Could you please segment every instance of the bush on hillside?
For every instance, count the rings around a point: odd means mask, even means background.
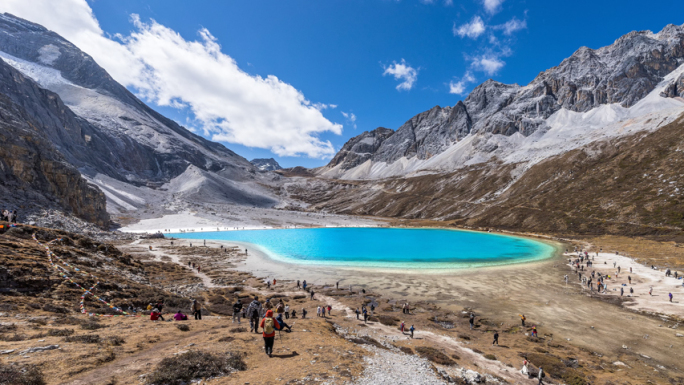
[[[173,357],[164,358],[157,366],[154,372],[149,375],[147,379],[148,384],[162,385],[178,385],[187,383],[195,379],[227,375],[234,370],[246,370],[246,365],[242,356],[240,353],[228,352],[221,355],[215,355],[210,353],[198,351],[191,351],[184,354]]]

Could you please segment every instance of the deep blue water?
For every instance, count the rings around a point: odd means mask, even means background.
[[[487,233],[453,230],[431,229],[365,228],[315,228],[305,229],[246,230],[238,231],[176,233],[166,235],[181,238],[203,240],[224,240],[253,244],[273,259],[286,262],[302,264],[400,268],[460,268],[522,262],[541,259],[553,256],[555,250],[553,246],[530,239]]]

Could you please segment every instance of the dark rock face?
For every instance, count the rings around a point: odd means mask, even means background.
[[[0,176],[3,206],[16,208],[18,205],[20,212],[40,206],[51,206],[63,208],[81,218],[105,227],[109,224],[105,196],[98,188],[89,184],[58,150],[56,143],[73,143],[74,147],[84,145],[79,125],[75,123],[73,115],[53,113],[64,107],[57,95],[40,87],[4,62],[0,61],[0,82],[3,91],[0,95],[0,164]]]
[[[374,161],[391,163],[403,157],[425,159],[438,154],[470,133],[490,133],[510,136],[518,132],[527,136],[543,127],[547,118],[562,108],[579,112],[585,112],[603,104],[618,103],[625,107],[631,107],[653,90],[663,77],[684,63],[684,26],[669,25],[656,35],[648,31],[632,32],[619,38],[611,45],[595,50],[583,46],[558,66],[542,72],[525,87],[500,83],[490,79],[475,88],[463,102],[459,102],[453,107],[436,107],[413,117],[382,142],[381,146],[371,155],[365,155],[364,160],[370,158]],[[357,160],[346,162],[346,156],[358,157],[346,147],[365,133],[348,142],[329,165],[343,164],[345,170],[360,164]],[[662,96],[671,97],[681,96],[684,91],[684,78],[680,78],[668,87]]]
[[[372,131],[368,131],[361,134],[348,140],[334,158],[329,162],[328,166],[333,167],[341,163],[343,169],[349,169],[357,166],[368,160],[375,153],[385,140],[394,134],[393,130],[386,128],[380,127]]]
[[[670,83],[663,92],[661,92],[660,96],[673,98],[674,97],[678,97],[684,96],[684,74],[679,76],[676,80]]]
[[[258,158],[250,161],[250,163],[256,167],[260,171],[274,171],[282,169],[282,168],[275,159],[271,158],[266,159],[264,158]]]

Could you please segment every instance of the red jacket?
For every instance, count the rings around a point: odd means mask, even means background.
[[[157,320],[158,320],[161,313],[157,312],[152,312],[150,315],[150,320],[156,321]]]
[[[277,320],[273,317],[273,312],[272,310],[268,310],[265,316],[262,320],[260,324],[260,326],[263,330],[265,323],[265,319],[268,318],[272,318],[274,323],[274,327],[276,331],[281,329],[281,327]],[[265,329],[263,333],[263,337],[274,337],[275,335],[275,331],[273,333],[267,334],[266,335]]]

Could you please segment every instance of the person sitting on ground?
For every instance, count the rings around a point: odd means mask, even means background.
[[[282,315],[283,314],[285,310],[285,306],[282,299],[281,298],[276,306],[276,312],[278,315]]]
[[[175,319],[173,320],[180,321],[188,320],[187,315],[183,314],[181,310],[179,309],[176,314],[175,313],[173,317]]]
[[[152,309],[150,316],[150,320],[155,321],[159,320],[160,318],[163,322],[164,320],[161,314],[158,309],[154,308],[155,309]]]
[[[287,325],[283,319],[283,315],[282,314],[278,314],[276,317],[276,319],[281,326],[281,329],[282,331],[285,327],[287,329],[286,332],[292,332],[291,327],[292,326]]]
[[[153,304],[151,303],[149,303],[147,307],[147,310],[150,311],[154,308]]]
[[[525,359],[524,358],[523,365],[520,372],[524,375],[529,377],[528,363],[529,362]]]
[[[259,325],[263,330],[263,335],[265,347],[265,351],[268,356],[272,357],[273,346],[275,337],[275,331],[281,329],[281,325],[273,316],[273,310],[267,310],[265,317],[261,321]]]
[[[296,318],[296,310],[294,309],[292,309],[291,314],[291,318]]]

